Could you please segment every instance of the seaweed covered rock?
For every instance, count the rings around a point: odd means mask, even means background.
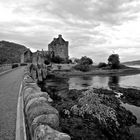
[[[118,90],[116,91],[123,93],[125,97],[126,96],[128,98],[139,100],[140,100],[140,90],[135,89],[131,88],[125,88],[119,87],[115,89]]]
[[[128,125],[129,126],[130,126],[136,123],[136,118],[131,112],[120,106],[118,101],[116,97],[114,96],[107,96],[109,95],[95,93],[93,88],[93,90],[88,90],[83,92],[82,94],[83,96],[78,99],[78,103],[74,105],[71,109],[72,114],[83,118],[86,119],[93,120],[93,122],[95,122],[100,125],[100,128],[103,132],[108,138],[111,137],[112,139],[113,140],[119,139],[121,140],[125,139],[132,140],[133,138],[129,131]]]
[[[119,124],[117,120],[116,113],[116,111],[112,108],[111,107],[106,105],[102,103],[103,97],[104,96],[94,93],[94,91],[92,90],[88,90],[83,93],[83,97],[79,98],[78,104],[77,106],[73,106],[71,109],[74,114],[84,117],[84,115],[90,115],[94,118],[97,118],[102,125],[103,123],[106,127],[108,125],[107,122],[108,121],[113,121],[118,128]]]
[[[124,102],[128,102],[126,103],[132,104],[136,106],[140,106],[140,90],[131,88],[126,88],[118,87],[114,89],[116,92],[122,93],[121,100]]]

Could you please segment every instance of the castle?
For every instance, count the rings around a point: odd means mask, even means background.
[[[62,58],[66,61],[67,61],[69,57],[68,54],[68,46],[69,42],[64,40],[62,37],[62,35],[59,35],[58,38],[54,38],[54,40],[48,45],[48,49],[49,53],[53,54],[54,56],[58,56]]]
[[[54,38],[54,39],[48,46],[48,51],[38,51],[34,53],[32,53],[29,49],[24,52],[21,56],[21,63],[36,63],[40,62],[38,63],[42,63],[48,58],[45,56],[50,55],[52,57],[58,56],[62,58],[63,58],[64,62],[67,62],[69,58],[68,53],[68,46],[69,42],[64,40],[62,37],[62,35],[58,35],[58,38]]]

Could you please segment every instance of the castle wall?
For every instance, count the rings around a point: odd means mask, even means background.
[[[53,51],[55,56],[59,56],[64,59],[68,59],[68,42],[64,44],[59,45],[61,44],[57,44],[53,46],[49,45],[49,51],[52,52]]]
[[[30,55],[32,55],[30,51],[29,50],[26,54],[25,52],[24,61],[27,62],[31,62],[32,60],[32,56]]]
[[[21,57],[21,63],[24,63],[24,54],[22,54]]]
[[[48,51],[50,52],[51,56],[55,55],[53,56],[58,56],[62,58],[66,61],[67,61],[69,57],[68,54],[68,48],[69,42],[64,40],[62,37],[62,35],[58,35],[58,38],[54,38],[54,39],[48,46]]]
[[[21,55],[21,63],[31,63],[32,61],[32,53],[29,51],[26,52]]]

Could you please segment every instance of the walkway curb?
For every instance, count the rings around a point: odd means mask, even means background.
[[[25,121],[23,109],[24,105],[23,104],[23,95],[22,88],[23,86],[21,81],[21,83],[19,92],[18,101],[17,108],[17,112],[16,127],[16,139],[14,140],[27,140],[26,131]]]

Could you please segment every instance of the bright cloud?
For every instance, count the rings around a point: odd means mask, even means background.
[[[70,44],[69,47],[71,57],[80,57],[85,55],[93,58],[97,62],[106,61],[109,55],[113,52],[119,53],[120,55],[121,61],[133,60],[140,59],[140,32],[139,28],[140,22],[140,9],[139,11],[140,4],[140,0],[101,0],[103,1],[95,0],[70,0],[68,1],[62,0],[15,0],[0,0],[0,40],[7,40],[23,44],[29,47],[33,49],[31,50],[42,49],[47,50],[47,47],[51,40],[59,34],[62,34],[66,40],[68,40]]]

